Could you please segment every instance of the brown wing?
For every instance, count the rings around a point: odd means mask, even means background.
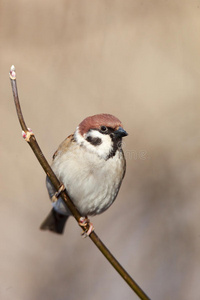
[[[54,160],[58,153],[59,152],[67,148],[70,142],[74,140],[74,134],[69,135],[62,143],[61,143],[56,151],[53,156],[53,160]]]

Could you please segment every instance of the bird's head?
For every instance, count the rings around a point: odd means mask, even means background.
[[[123,137],[128,135],[126,131],[123,128],[122,124],[120,120],[114,116],[109,114],[97,114],[99,115],[90,116],[85,119],[80,123],[75,132],[74,137],[77,143],[81,146],[85,147],[90,151],[97,154],[100,157],[107,160],[108,159],[114,157],[117,151],[121,150],[121,146],[122,138]]]

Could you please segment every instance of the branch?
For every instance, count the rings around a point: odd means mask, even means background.
[[[10,77],[13,94],[15,104],[18,117],[21,127],[23,131],[22,132],[23,136],[30,146],[42,167],[54,186],[57,192],[61,186],[61,184],[52,170],[41,150],[32,131],[26,126],[21,109],[18,94],[17,88],[15,67],[11,65],[10,73]],[[127,283],[131,288],[138,296],[141,300],[150,300],[150,299],[137,284],[130,276],[126,271],[119,263],[107,248],[99,238],[93,230],[89,236],[94,243],[111,264]],[[67,208],[69,208],[72,214],[75,218],[80,226],[79,222],[81,217],[81,216],[77,209],[74,205],[69,196],[66,190],[61,192],[61,196]],[[85,230],[89,229],[89,224],[87,229]]]

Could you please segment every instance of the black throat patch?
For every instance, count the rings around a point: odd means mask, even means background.
[[[108,159],[114,157],[117,151],[121,151],[121,146],[122,140],[120,139],[113,139],[113,145],[112,149],[109,154],[107,158]]]

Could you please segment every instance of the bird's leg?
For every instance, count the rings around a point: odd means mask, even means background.
[[[58,191],[55,193],[51,199],[52,202],[56,202],[58,199],[62,191],[63,192],[65,189],[65,187],[62,183],[61,186],[60,186]]]
[[[81,217],[79,220],[79,224],[83,229],[83,231],[81,235],[85,238],[90,235],[93,230],[94,232],[94,227],[92,223],[90,221],[87,216],[85,217]]]

